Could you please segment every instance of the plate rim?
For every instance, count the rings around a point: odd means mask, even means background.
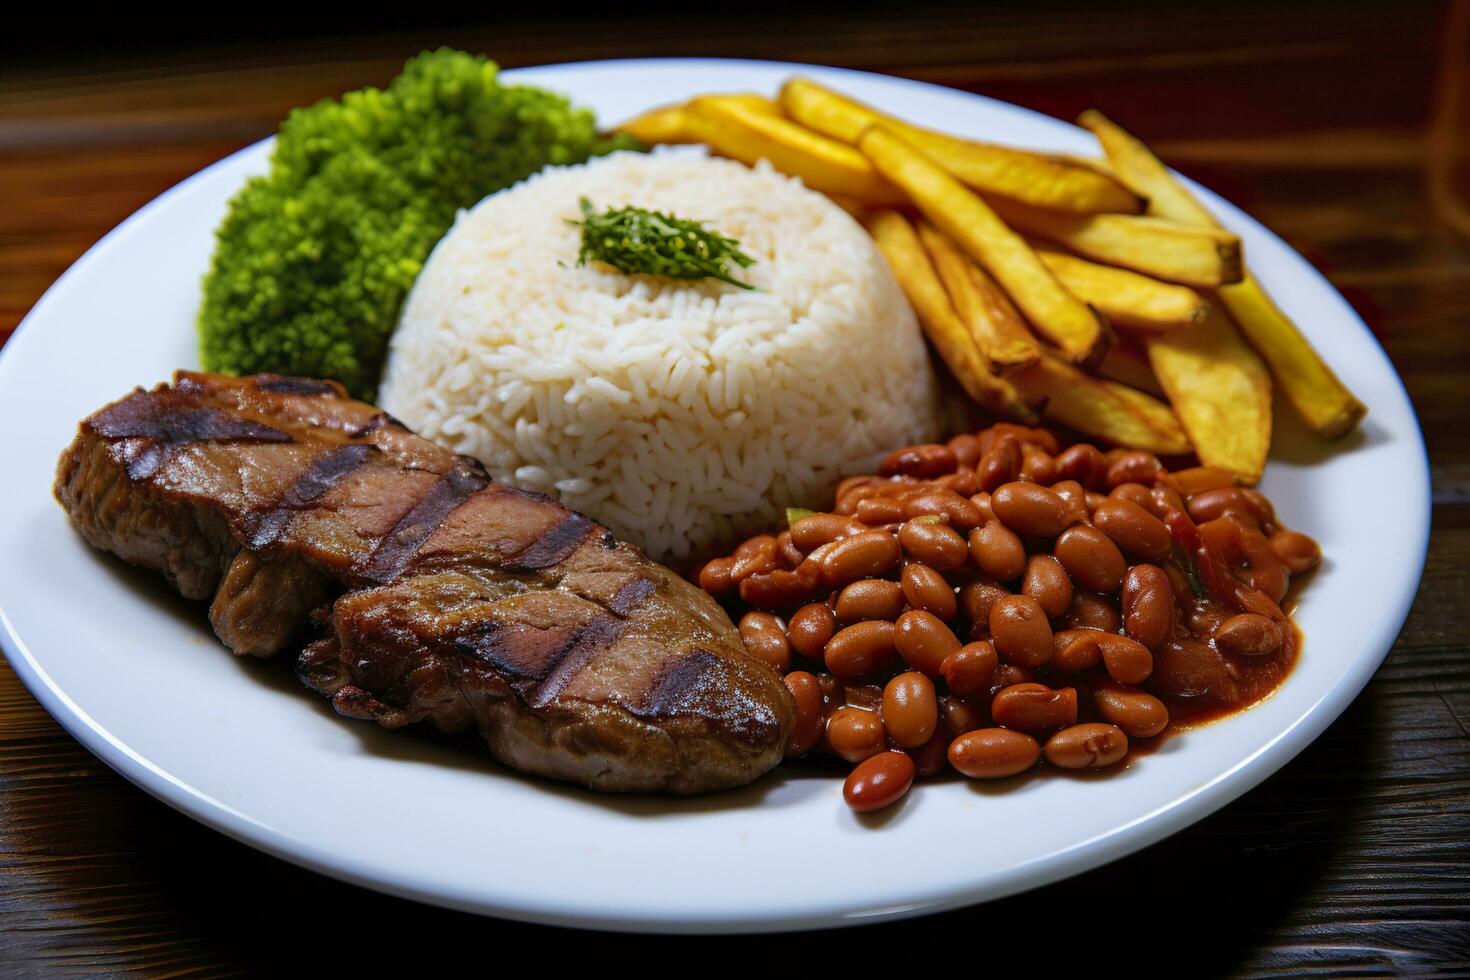
[[[1200,192],[1212,206],[1224,205],[1228,219],[1245,224],[1299,260],[1319,287],[1325,287],[1370,340],[1406,403],[1419,467],[1414,475],[1422,490],[1407,566],[1413,567],[1413,587],[1404,589],[1376,632],[1369,646],[1380,652],[1360,658],[1343,678],[1303,709],[1299,718],[1232,766],[1218,772],[1188,795],[1110,830],[1023,865],[1007,881],[952,889],[911,905],[838,915],[826,909],[779,919],[692,912],[677,920],[594,912],[588,907],[543,908],[467,899],[434,890],[427,880],[375,876],[357,860],[345,863],[313,844],[269,827],[169,774],[107,730],[55,683],[21,638],[4,604],[0,602],[0,648],[32,696],[74,738],[126,780],[190,818],[241,843],[291,863],[351,884],[433,905],[532,923],[599,930],[668,933],[735,933],[795,931],[893,920],[954,909],[1029,891],[1116,860],[1166,838],[1212,814],[1258,786],[1312,744],[1358,696],[1391,651],[1417,595],[1428,550],[1432,520],[1432,486],[1422,427],[1407,387],[1377,335],[1318,267],[1266,226],[1217,193],[1176,172],[1190,188]],[[507,81],[533,81],[538,74],[581,70],[706,69],[723,66],[760,67],[856,76],[904,88],[942,92],[1077,129],[1074,124],[1010,102],[938,84],[871,71],[761,59],[681,57],[610,59],[558,63],[503,70]],[[17,339],[80,269],[117,247],[127,231],[197,181],[274,141],[271,136],[247,145],[183,178],[133,212],[93,244],[54,281],[24,316],[0,352],[0,382],[16,359]]]

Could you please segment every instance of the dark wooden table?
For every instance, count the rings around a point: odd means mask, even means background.
[[[277,971],[315,957],[347,970],[380,969],[400,959],[424,969],[452,953],[484,956],[492,972],[513,949],[557,965],[586,961],[683,969],[740,957],[765,970],[812,950],[862,963],[830,940],[854,943],[864,959],[906,939],[924,944],[920,956],[955,954],[980,972],[1023,950],[1034,971],[1127,970],[1138,975],[1470,973],[1470,652],[1464,619],[1470,605],[1470,254],[1467,185],[1435,158],[1453,135],[1470,140],[1469,12],[1435,4],[1368,6],[1231,3],[1203,9],[955,11],[860,5],[835,18],[764,4],[750,12],[610,15],[413,28],[377,23],[375,33],[344,35],[336,23],[305,24],[316,36],[279,38],[255,23],[148,36],[133,23],[63,24],[77,36],[63,45],[53,32],[9,32],[0,66],[0,339],[5,338],[48,285],[100,235],[156,194],[209,162],[269,133],[288,107],[389,78],[404,55],[443,42],[491,53],[507,66],[619,56],[722,55],[828,63],[889,72],[985,93],[1065,118],[1096,105],[1152,141],[1166,159],[1240,203],[1320,266],[1366,318],[1403,374],[1426,431],[1435,483],[1434,530],[1420,596],[1388,660],[1363,695],[1319,741],[1257,790],[1191,829],[1119,863],[1023,896],[961,912],[850,933],[767,939],[649,940],[514,925],[421,907],[328,880],[264,856],[202,828],[127,784],[62,732],[0,663],[0,974],[134,972],[157,976]],[[809,876],[843,857],[813,839]]]

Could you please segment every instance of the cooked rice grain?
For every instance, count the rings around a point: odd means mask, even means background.
[[[871,471],[887,450],[934,437],[938,425],[935,383],[915,316],[880,254],[858,223],[824,197],[763,165],[756,169],[683,151],[613,155],[584,165],[549,170],[464,212],[435,250],[413,288],[392,343],[381,396],[383,406],[422,434],[482,461],[497,480],[553,494],[664,560],[710,553],[774,523],[786,506],[822,506],[843,474]],[[625,275],[600,263],[577,268],[579,197],[598,207],[636,205],[708,222],[758,261],[740,274],[758,288],[750,292],[712,280],[688,281]]]

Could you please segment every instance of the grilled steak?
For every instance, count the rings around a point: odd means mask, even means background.
[[[242,379],[180,371],[173,384],[133,393],[87,418],[59,463],[56,494],[87,541],[134,564],[160,571],[186,597],[211,600],[209,616],[220,639],[236,653],[267,657],[308,640],[296,667],[306,685],[331,699],[338,713],[395,728],[423,720],[446,732],[476,726],[495,756],[513,767],[606,790],[692,793],[743,784],[778,763],[793,719],[792,701],[778,675],[746,653],[727,616],[710,597],[555,499],[494,484],[475,461],[440,448],[331,383],[266,375]]]

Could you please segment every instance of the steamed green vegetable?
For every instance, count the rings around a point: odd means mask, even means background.
[[[599,140],[591,111],[575,108],[562,96],[527,86],[502,85],[495,63],[458,51],[443,49],[415,57],[386,89],[367,88],[290,113],[279,132],[268,175],[253,179],[236,195],[220,228],[198,320],[204,368],[238,374],[266,371],[335,378],[362,399],[372,400],[401,305],[429,253],[461,209],[552,164],[573,164],[610,149],[636,147],[630,139]]]
[[[582,197],[580,205],[584,218],[580,223],[582,234],[578,265],[598,259],[625,273],[657,275],[685,279],[713,278],[746,289],[754,287],[733,277],[730,263],[745,269],[756,261],[741,251],[737,240],[726,237],[696,221],[677,218],[669,214],[632,207],[612,208],[597,215],[590,201]]]

